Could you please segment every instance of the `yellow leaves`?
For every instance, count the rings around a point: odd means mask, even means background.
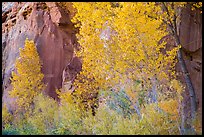
[[[12,127],[16,128],[21,130],[20,134],[92,134],[96,135],[101,134],[121,134],[142,135],[157,134],[161,135],[168,134],[179,134],[178,127],[180,123],[172,118],[169,118],[169,116],[159,112],[155,109],[156,105],[155,103],[150,104],[146,104],[142,109],[142,119],[138,119],[138,117],[136,113],[131,114],[128,118],[121,115],[115,111],[111,110],[106,104],[100,105],[96,112],[95,116],[92,115],[90,111],[83,113],[81,111],[75,104],[66,102],[62,100],[59,105],[54,99],[40,94],[34,98],[34,103],[35,109],[28,115],[23,115],[23,118],[20,118],[18,124],[12,122]],[[166,111],[171,112],[170,108],[166,108],[165,109],[166,105],[171,106],[176,108],[174,100],[170,100],[165,102],[161,102],[161,103]],[[202,126],[201,121],[199,125],[195,122],[195,126],[196,130],[201,130]],[[4,119],[5,114],[2,112]],[[87,104],[91,104],[90,100]]]
[[[173,115],[169,120],[169,116],[165,114],[160,112],[155,109],[156,105],[154,102],[153,104],[149,104],[145,106],[146,107],[142,109],[142,120],[140,120],[138,124],[141,126],[145,127],[148,132],[149,130],[149,132],[145,134],[158,134],[160,135],[179,134],[179,132],[177,128],[174,128],[180,123],[176,123],[178,122],[174,120],[176,119],[172,119],[173,117]],[[140,128],[141,131],[137,131],[143,133],[144,128]],[[169,103],[172,104],[173,106],[173,103]],[[175,118],[176,118],[176,116],[174,117]],[[167,102],[166,104],[168,104]]]
[[[146,91],[151,87],[151,83],[150,79],[155,76],[159,82],[164,81],[169,82],[171,77],[169,76],[175,76],[174,68],[176,63],[176,58],[177,52],[180,46],[172,49],[163,54],[161,49],[165,49],[166,43],[164,42],[160,43],[160,40],[167,35],[166,27],[162,21],[163,17],[167,17],[167,13],[162,14],[162,11],[157,3],[153,2],[143,3],[145,2],[122,2],[116,3],[120,6],[114,6],[115,3],[106,2],[108,3],[74,3],[73,4],[77,10],[77,12],[73,20],[73,22],[77,23],[80,27],[77,37],[82,48],[75,55],[82,57],[83,64],[82,67],[83,72],[78,75],[74,84],[77,92],[84,99],[86,94],[96,92],[101,88],[113,87],[117,85],[124,86],[127,80],[143,79]],[[127,92],[131,98],[137,99],[133,89],[127,88]],[[171,16],[175,13],[169,6],[170,16]]]
[[[167,101],[162,101],[158,103],[158,106],[163,110],[168,113],[172,115],[171,119],[172,118],[174,120],[176,120],[178,117],[178,101],[174,99],[171,99]]]
[[[163,79],[167,79],[168,81],[168,75],[164,72],[160,72],[158,76],[158,78],[162,80]]]
[[[193,124],[194,129],[195,129],[197,134],[200,135],[202,135],[202,111],[201,114],[199,113],[196,114],[196,119],[194,119]]]
[[[34,106],[35,106],[33,110],[32,109],[32,114],[28,115],[27,117],[27,121],[37,129],[38,129],[38,134],[46,134],[47,130],[51,130],[48,128],[53,128],[57,122],[55,121],[59,120],[56,118],[56,114],[59,118],[58,113],[58,109],[59,107],[57,102],[53,99],[41,93],[39,93],[34,99]]]
[[[11,121],[12,123],[13,117],[9,112],[7,107],[5,103],[3,106],[2,104],[2,123],[4,127],[8,125],[8,123],[9,125]]]
[[[200,12],[201,14],[202,12],[202,2],[195,2],[197,3],[193,3],[193,5],[191,9],[193,10],[197,9],[201,9]]]
[[[40,92],[41,92],[44,86],[43,85],[42,80],[44,76],[41,72],[41,64],[40,59],[38,55],[37,50],[35,46],[33,41],[29,41],[27,38],[25,41],[25,45],[24,49],[20,49],[20,58],[16,60],[16,68],[17,72],[12,72],[12,74],[13,78],[11,79],[13,88],[13,90],[9,92],[10,96],[18,99],[16,101],[18,105],[18,107],[23,109],[27,109],[33,100],[34,97]]]
[[[174,78],[171,82],[171,85],[180,95],[183,91],[183,87],[179,81],[175,79]]]
[[[72,103],[73,103],[72,96],[71,97],[71,92],[67,91],[65,92],[61,92],[61,91],[57,89],[56,92],[57,93],[59,98],[60,98],[61,102]]]

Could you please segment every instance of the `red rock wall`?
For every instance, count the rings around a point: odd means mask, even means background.
[[[62,88],[62,73],[69,63],[72,67],[72,71],[79,71],[81,67],[80,61],[76,59],[72,59],[74,56],[73,51],[76,46],[76,39],[73,25],[70,20],[68,13],[62,9],[59,5],[54,2],[45,2],[47,3],[39,2],[25,2],[19,3],[15,2],[12,4],[12,8],[5,8],[7,12],[3,12],[2,19],[3,20],[2,25],[2,42],[3,50],[2,48],[3,56],[3,69],[2,73],[3,77],[3,90],[4,88],[3,100],[8,103],[12,104],[7,92],[11,89],[10,80],[11,73],[15,68],[15,61],[19,56],[19,48],[24,47],[24,42],[26,38],[34,41],[43,64],[42,71],[45,74],[44,81],[47,85],[45,92],[50,96],[57,99],[57,96],[55,90],[57,88]],[[71,63],[71,61],[75,61],[75,63]],[[79,65],[72,65],[77,63]]]
[[[202,15],[199,10],[196,10],[192,11],[190,5],[187,6],[187,7],[182,10],[181,22],[179,31],[180,35],[180,38],[183,49],[183,53],[185,61],[193,86],[194,87],[198,103],[198,111],[201,115],[202,113]],[[186,104],[185,102],[187,109],[190,104],[186,103],[189,102],[189,98],[188,93],[186,87],[186,91],[185,91],[187,96],[185,96]],[[180,72],[180,68],[178,64],[177,65],[177,72]],[[183,82],[184,80],[182,76],[179,77]]]

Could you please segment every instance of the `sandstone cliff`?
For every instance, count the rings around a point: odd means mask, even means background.
[[[183,52],[184,58],[190,77],[196,94],[198,110],[199,115],[202,121],[202,15],[199,10],[191,10],[191,8],[189,4],[187,7],[182,10],[181,15],[181,22],[179,30],[181,43],[182,45]],[[186,102],[190,102],[188,100],[190,99],[186,87],[185,95],[184,95],[186,107],[187,108],[191,105]],[[179,65],[177,63],[177,72],[181,72]],[[181,74],[179,78],[182,82],[185,82]]]
[[[54,90],[62,87],[63,80],[71,81],[75,77],[76,73],[81,70],[81,64],[79,59],[74,56],[73,52],[77,45],[75,34],[76,33],[67,11],[66,11],[56,3],[52,2],[12,2],[7,3],[3,3],[2,24],[2,47],[3,57],[2,66],[3,88],[3,99],[8,105],[12,103],[12,99],[8,97],[8,92],[11,88],[10,82],[11,73],[15,68],[15,61],[19,54],[19,48],[24,47],[24,42],[26,38],[33,40],[35,42],[38,52],[43,63],[42,72],[45,74],[44,81],[47,85],[45,92],[50,96],[57,99],[57,96]],[[63,71],[67,71],[66,78],[63,78]]]

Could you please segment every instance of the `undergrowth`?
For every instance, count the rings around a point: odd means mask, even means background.
[[[155,109],[156,104],[146,104],[141,110],[142,115],[141,120],[136,113],[132,112],[127,114],[127,111],[121,112],[117,111],[109,106],[106,100],[105,100],[100,103],[95,116],[92,115],[91,111],[83,112],[78,108],[76,104],[67,102],[62,100],[60,103],[57,102],[53,99],[42,94],[39,94],[34,100],[34,108],[29,115],[17,114],[15,116],[11,115],[5,107],[3,107],[3,112],[2,135],[39,135],[43,134],[48,135],[105,135],[147,135],[151,134],[158,135],[168,135],[179,134],[179,119],[172,118],[172,116],[167,113],[161,112]],[[123,106],[129,106],[124,104]]]

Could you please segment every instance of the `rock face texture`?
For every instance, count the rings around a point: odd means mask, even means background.
[[[43,74],[44,72],[44,82],[47,86],[45,93],[54,98],[58,100],[55,90],[62,87],[63,80],[62,75],[64,70],[69,71],[66,73],[71,73],[69,79],[70,80],[74,78],[75,74],[81,70],[81,64],[80,60],[76,57],[74,57],[74,50],[77,46],[74,27],[67,12],[55,2],[20,2],[8,2],[3,4],[2,23],[2,45],[3,59],[2,66],[3,88],[3,99],[8,105],[12,103],[12,99],[8,97],[8,92],[11,88],[10,82],[11,73],[15,68],[15,61],[19,56],[19,48],[23,48],[25,39],[34,40],[36,46],[41,60],[43,64],[42,69]]]
[[[2,68],[3,100],[11,109],[13,99],[8,97],[8,91],[12,89],[10,82],[11,73],[15,68],[15,61],[19,56],[19,48],[23,48],[25,39],[27,38],[34,41],[43,64],[42,71],[45,74],[44,81],[47,85],[45,92],[50,96],[57,99],[55,89],[63,87],[67,88],[71,88],[70,84],[74,79],[76,75],[81,69],[81,64],[80,59],[74,56],[74,48],[79,47],[75,36],[76,32],[70,19],[70,14],[55,2],[4,2],[2,9],[2,54],[3,52]],[[202,15],[197,11],[191,11],[189,6],[182,10],[182,16],[180,30],[180,37],[183,48],[183,54],[196,94],[198,101],[199,112],[202,112],[202,41]],[[180,68],[178,64],[176,65],[177,72],[180,72]],[[182,75],[178,78],[184,82]],[[189,95],[184,98],[189,101]],[[166,40],[170,42],[174,40]]]
[[[187,5],[187,7],[181,10],[181,22],[179,28],[179,33],[180,41],[182,45],[182,54],[188,71],[194,88],[197,100],[198,113],[201,119],[202,117],[202,15],[199,10],[193,10],[192,12],[190,5]],[[176,71],[178,74],[178,79],[186,86],[184,95],[183,93],[184,99],[184,110],[187,118],[189,116],[190,112],[190,98],[188,90],[183,76],[182,73],[179,63],[177,63],[176,66]],[[166,49],[168,50],[175,46],[175,41],[173,37],[169,35],[168,34],[165,38],[164,36],[164,41],[167,41],[167,45]]]
[[[190,6],[188,5],[187,7],[182,10],[181,15],[180,34],[180,38],[183,49],[183,53],[186,65],[196,94],[198,105],[198,113],[202,114],[202,15],[199,10],[196,10],[192,11]],[[188,95],[187,88],[186,90],[187,95],[185,98],[186,101],[189,100],[190,99]],[[177,72],[180,72],[180,68],[181,67],[177,66]],[[184,81],[183,76],[179,76],[180,80]],[[185,102],[186,106],[191,106]],[[202,117],[203,116],[201,114],[201,119]]]

